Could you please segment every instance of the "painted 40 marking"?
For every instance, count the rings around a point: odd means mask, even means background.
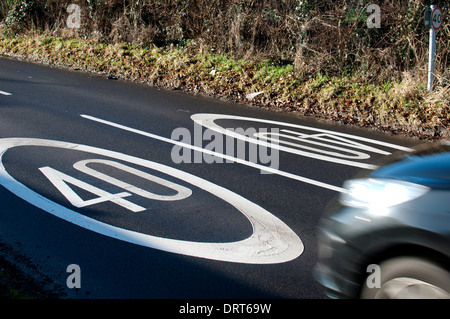
[[[133,168],[115,161],[95,159],[80,161],[74,164],[74,168],[89,175],[124,189],[126,192],[116,194],[112,194],[80,180],[65,174],[50,167],[42,167],[40,170],[71,204],[78,208],[84,207],[108,201],[110,201],[127,209],[133,212],[140,212],[147,209],[122,198],[131,196],[130,192],[146,198],[154,200],[169,201],[181,200],[188,197],[193,193],[190,189],[180,185]],[[86,166],[91,163],[103,164],[121,170],[171,189],[177,192],[176,195],[161,195],[155,194],[112,177]],[[78,187],[96,195],[100,197],[90,200],[83,200],[71,189],[68,183]]]
[[[147,247],[184,255],[230,262],[256,264],[270,264],[286,262],[294,259],[301,255],[304,249],[302,241],[285,223],[258,205],[227,189],[196,176],[162,164],[117,152],[89,146],[58,141],[29,138],[0,138],[0,184],[19,197],[38,208],[64,220],[94,232],[123,241]],[[83,152],[110,159],[91,159],[79,161],[74,164],[75,169],[119,187],[125,191],[115,194],[108,192],[79,179],[47,166],[38,168],[75,208],[79,208],[110,201],[133,212],[140,212],[146,209],[125,199],[133,193],[150,199],[171,201],[185,199],[193,193],[190,189],[121,163],[125,163],[155,171],[185,182],[214,196],[228,203],[245,216],[252,225],[253,232],[250,237],[232,242],[198,242],[159,237],[130,230],[102,222],[57,203],[29,188],[14,178],[7,170],[3,162],[3,156],[11,148],[28,146],[51,148]],[[172,195],[162,195],[153,193],[102,173],[88,166],[88,164],[102,164],[151,181],[172,190]],[[96,199],[82,200],[69,185],[76,186],[96,195]]]

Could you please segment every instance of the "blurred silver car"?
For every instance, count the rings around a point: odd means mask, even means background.
[[[314,271],[315,277],[323,287],[329,298],[450,298],[450,142],[446,141],[419,148],[413,152],[398,155],[388,163],[365,176],[347,181],[343,187],[348,191],[340,195],[322,218],[319,229],[319,259]]]

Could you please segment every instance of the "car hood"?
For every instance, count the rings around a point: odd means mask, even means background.
[[[378,169],[370,174],[370,177],[377,178],[387,178],[411,182],[427,186],[434,189],[450,189],[450,141],[435,143],[417,147],[411,152],[407,153],[391,158],[391,163],[382,166]]]

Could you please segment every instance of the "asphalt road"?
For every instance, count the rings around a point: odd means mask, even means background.
[[[0,63],[0,241],[35,265],[38,272],[45,275],[69,298],[233,298],[274,298],[307,299],[325,297],[311,274],[317,257],[316,226],[327,204],[340,192],[343,181],[374,167],[390,153],[418,144],[416,140],[392,136],[372,130],[350,127],[216,100],[83,73],[1,58]]]

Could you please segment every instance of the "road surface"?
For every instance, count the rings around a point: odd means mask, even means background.
[[[89,74],[0,58],[0,241],[35,265],[37,270],[60,288],[66,298],[164,298],[169,299],[274,298],[307,299],[325,297],[311,274],[317,258],[317,224],[328,203],[341,192],[344,180],[372,169],[389,154],[416,145],[418,141],[369,130],[334,124],[178,92],[165,90]]]

